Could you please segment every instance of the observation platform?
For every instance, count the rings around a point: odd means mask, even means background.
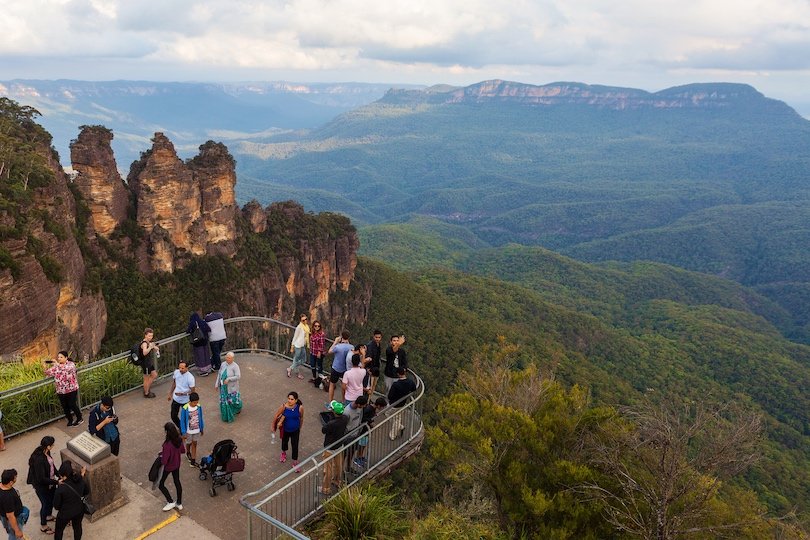
[[[170,379],[159,379],[152,389],[158,397],[146,400],[138,387],[115,397],[115,407],[120,419],[122,485],[128,504],[93,523],[84,521],[85,537],[111,540],[141,538],[146,534],[153,539],[185,537],[198,539],[275,538],[285,533],[298,538],[306,538],[292,529],[319,512],[327,497],[318,494],[324,465],[321,459],[323,443],[319,413],[324,411],[328,393],[308,382],[312,372],[302,370],[305,380],[285,376],[289,360],[252,337],[248,347],[261,347],[264,352],[238,351],[235,360],[241,370],[240,386],[244,407],[234,423],[222,422],[219,412],[219,392],[214,387],[215,375],[200,378],[192,368],[205,417],[205,432],[198,447],[198,459],[210,453],[215,443],[223,439],[233,439],[246,463],[245,471],[233,475],[235,491],[218,486],[215,498],[209,495],[211,480],[200,480],[198,470],[183,460],[180,476],[183,488],[183,511],[162,512],[165,499],[157,489],[152,490],[147,473],[164,440],[163,425],[170,420]],[[344,472],[346,485],[383,473],[419,449],[423,438],[420,399],[416,398],[398,412],[398,419],[390,416],[397,411],[391,408],[379,420],[370,437],[368,469]],[[68,428],[62,419],[20,433],[7,440],[5,452],[0,453],[3,468],[16,468],[19,476],[16,486],[33,514],[25,530],[29,538],[47,537],[38,531],[39,502],[31,486],[25,484],[28,457],[44,435],[56,437],[54,456],[79,432],[87,429],[87,411],[85,407],[85,423],[78,427]],[[292,471],[290,450],[287,463],[280,463],[281,440],[271,444],[270,420],[291,390],[297,391],[304,404],[305,414],[299,454],[302,473]],[[181,344],[175,354],[166,355],[163,343],[182,342],[179,336],[160,341],[165,364],[184,356]],[[394,440],[389,438],[394,421],[403,422],[403,434]],[[165,484],[174,497],[174,487],[170,476]],[[168,374],[169,365],[160,365],[161,375]],[[282,350],[289,345],[275,335]],[[229,337],[235,328],[226,321]],[[5,392],[0,406],[8,405]],[[347,445],[356,440],[355,436],[346,438]],[[419,397],[423,388],[419,379]]]

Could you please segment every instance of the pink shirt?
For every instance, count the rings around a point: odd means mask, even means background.
[[[345,393],[344,400],[352,402],[356,400],[359,396],[363,394],[363,381],[366,375],[366,371],[364,368],[357,366],[358,367],[353,367],[343,375],[342,382],[347,385]]]
[[[56,394],[66,394],[78,390],[78,384],[75,364],[69,360],[62,364],[58,363],[45,370],[44,375],[55,378]]]

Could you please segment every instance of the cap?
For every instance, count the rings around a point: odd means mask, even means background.
[[[344,411],[344,407],[343,403],[336,401],[333,400],[330,404],[330,408],[332,409],[335,414],[342,415]]]

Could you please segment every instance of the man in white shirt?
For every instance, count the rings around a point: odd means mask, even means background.
[[[180,422],[179,413],[182,406],[189,402],[189,397],[191,393],[195,391],[195,378],[188,370],[186,361],[182,361],[178,364],[178,368],[174,371],[171,389],[167,400],[171,402],[171,419],[180,430]]]

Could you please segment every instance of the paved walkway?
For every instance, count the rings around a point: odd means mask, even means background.
[[[240,454],[246,461],[246,471],[234,474],[235,491],[218,488],[216,498],[207,493],[212,482],[199,480],[198,471],[184,462],[180,473],[184,492],[182,512],[161,512],[165,501],[158,490],[152,490],[146,475],[164,439],[163,423],[170,421],[170,405],[167,398],[171,385],[170,379],[152,387],[158,398],[145,400],[139,390],[115,399],[115,407],[120,418],[122,487],[129,503],[92,524],[85,519],[84,538],[102,538],[106,540],[133,539],[163,524],[168,519],[175,519],[152,534],[148,538],[233,539],[246,537],[246,511],[239,503],[239,497],[268,483],[291,467],[279,462],[280,440],[271,446],[269,425],[271,416],[286,398],[287,392],[295,389],[304,403],[305,419],[301,437],[300,460],[322,448],[323,438],[318,415],[324,408],[326,393],[307,382],[310,376],[308,370],[304,381],[286,377],[287,360],[267,355],[247,354],[236,357],[242,373],[241,386],[244,408],[233,424],[225,424],[219,417],[218,391],[214,389],[214,376],[197,377],[197,388],[205,413],[206,428],[197,457],[209,454],[217,440],[231,438],[237,443]],[[0,453],[1,468],[16,468],[19,474],[17,487],[33,515],[25,533],[30,538],[51,538],[38,530],[39,502],[31,487],[25,484],[28,457],[45,434],[56,438],[56,456],[69,439],[87,426],[86,422],[79,428],[66,428],[64,419],[41,428],[6,441],[7,451]],[[174,496],[174,489],[170,476],[166,486]],[[65,538],[73,538],[69,528]]]

